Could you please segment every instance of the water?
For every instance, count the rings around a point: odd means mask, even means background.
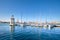
[[[28,26],[24,27],[18,26],[9,26],[9,24],[6,24],[0,23],[0,40],[60,40],[60,28],[55,28],[51,29],[51,30],[38,27],[34,27]],[[11,27],[13,27],[13,29],[11,31]],[[15,28],[15,29],[14,30],[14,28]]]

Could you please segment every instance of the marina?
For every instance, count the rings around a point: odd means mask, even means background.
[[[60,28],[56,27],[58,28],[49,29],[51,30],[39,27],[25,26],[27,27],[15,26],[9,26],[9,24],[5,24],[1,23],[3,24],[0,23],[0,40],[5,40],[3,39],[10,40],[48,40],[46,39],[51,40],[60,40]]]
[[[0,40],[5,40],[3,39],[8,40],[60,40],[60,28],[57,27],[59,26],[53,25],[47,25],[45,24],[42,26],[34,24],[27,25],[27,23],[25,22],[20,24],[19,22],[17,23],[16,24],[14,16],[12,16],[9,23],[5,22],[7,23],[0,23],[0,27],[1,29],[0,30],[1,34],[0,32],[1,37],[0,35]]]
[[[60,40],[60,0],[0,0],[0,40]]]

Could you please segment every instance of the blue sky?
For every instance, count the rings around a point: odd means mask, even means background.
[[[21,17],[21,13],[23,17],[22,17],[24,21],[41,21],[39,20],[45,21],[47,19],[49,21],[53,21],[54,20],[59,21],[60,19],[60,0],[0,0],[0,20],[9,20],[10,16],[13,15],[14,15],[14,16],[16,20],[19,19],[20,21]]]

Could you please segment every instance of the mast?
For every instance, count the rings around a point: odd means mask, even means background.
[[[21,14],[21,24],[22,22],[22,12]]]
[[[47,17],[46,20],[46,25],[48,25],[47,21]]]

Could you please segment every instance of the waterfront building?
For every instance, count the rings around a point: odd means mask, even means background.
[[[10,24],[11,26],[15,25],[15,19],[13,14],[10,19]]]

